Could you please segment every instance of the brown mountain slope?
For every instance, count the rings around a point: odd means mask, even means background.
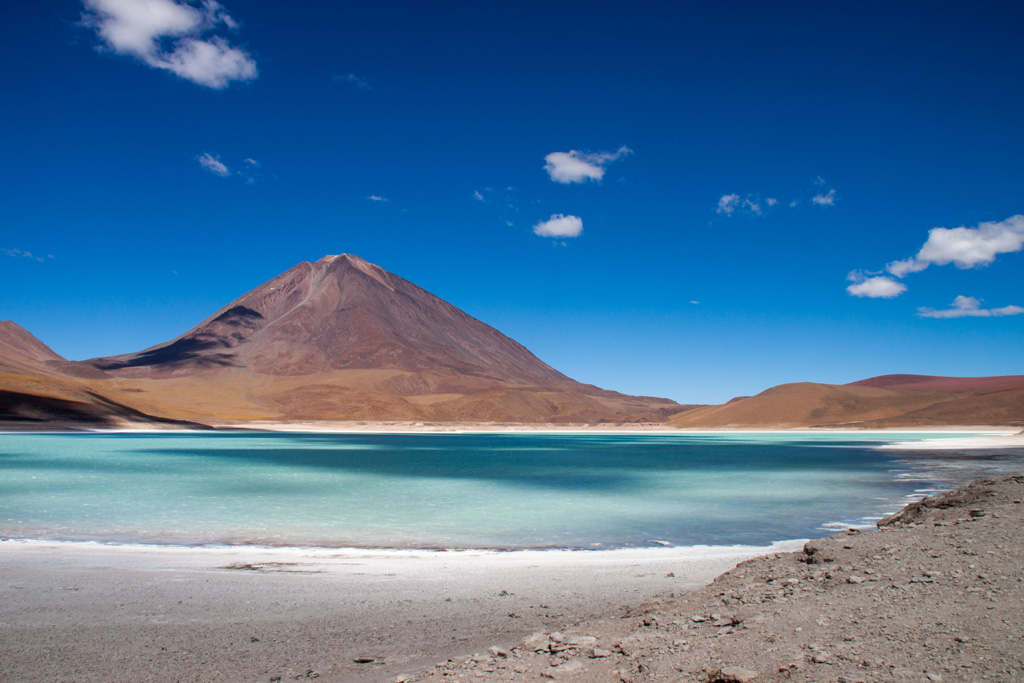
[[[47,361],[62,361],[66,360],[19,325],[11,321],[0,321],[0,363],[12,363],[17,362],[28,366],[43,367]]]
[[[851,383],[845,386],[867,386],[871,387],[933,391],[981,393],[1020,389],[1024,389],[1024,375],[985,377],[955,377],[912,375],[885,375]]]
[[[389,369],[413,372],[430,371],[528,383],[568,381],[567,377],[540,361],[520,344],[419,287],[353,255],[326,256],[316,263],[304,262],[237,299],[177,339],[141,352],[90,361],[95,367],[122,377],[162,377],[192,375],[222,367],[247,367],[260,374],[282,376],[309,375],[341,369]]]
[[[136,391],[165,415],[189,419],[410,420],[544,422],[655,421],[686,408],[666,399],[627,396],[576,382],[542,362],[519,343],[419,287],[357,257],[346,254],[301,263],[232,302],[178,338],[140,352],[90,360],[88,365],[115,378],[119,386]]]
[[[107,377],[96,369],[66,360],[17,324],[10,321],[0,321],[0,429],[19,427],[38,427],[60,423],[67,426],[96,427],[151,426],[199,426],[149,415],[119,398],[116,389],[108,382],[90,382],[88,378]],[[114,389],[110,396],[104,394]]]
[[[889,375],[843,385],[800,383],[779,385],[754,396],[732,401],[723,405],[698,408],[672,417],[668,424],[678,427],[788,427],[839,426],[873,428],[939,425],[1024,425],[1024,376],[973,378],[959,378],[906,375]]]

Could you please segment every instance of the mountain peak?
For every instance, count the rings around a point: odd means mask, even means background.
[[[344,254],[324,256],[314,263],[303,262],[240,297],[177,339],[137,353],[91,361],[96,368],[135,377],[185,376],[228,368],[244,368],[262,375],[295,376],[354,369],[452,374],[531,385],[570,380],[503,334],[417,286],[357,256]]]
[[[93,370],[101,370],[161,400],[161,405],[181,407],[193,416],[205,394],[211,412],[220,415],[277,415],[299,419],[411,419],[523,421],[584,421],[635,419],[648,420],[679,411],[680,406],[669,400],[627,396],[580,384],[550,367],[517,342],[416,285],[354,255],[342,253],[300,263],[236,299],[176,339],[139,352],[87,361]]]
[[[373,265],[356,255],[348,253],[343,253],[332,255],[329,254],[322,257],[313,264],[318,265],[322,264],[327,265],[339,260],[354,265],[364,264],[369,265]]]

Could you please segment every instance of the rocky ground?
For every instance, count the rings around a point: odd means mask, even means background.
[[[802,551],[748,560],[698,591],[643,604],[616,618],[567,624],[559,631],[532,634],[510,650],[496,646],[473,656],[449,660],[415,676],[399,676],[399,683],[438,681],[544,681],[553,679],[601,683],[794,681],[835,682],[1024,680],[1024,532],[1024,474],[977,481],[962,490],[932,496],[879,523],[879,532],[847,532],[808,543]]]

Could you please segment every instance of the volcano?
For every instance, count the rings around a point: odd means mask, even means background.
[[[535,422],[588,422],[657,421],[686,408],[667,399],[628,396],[577,382],[550,367],[517,342],[416,285],[352,254],[342,254],[299,264],[233,301],[178,338],[136,353],[92,359],[83,363],[113,380],[123,390],[133,391],[158,413],[183,419],[392,420]]]
[[[274,376],[305,376],[345,369],[383,369],[414,373],[432,372],[530,384],[571,381],[513,340],[425,290],[358,257],[344,254],[325,257],[315,263],[303,262],[234,301],[176,339],[141,352],[88,361],[98,369],[121,376],[146,377],[196,376],[217,368],[246,367],[256,373]]]

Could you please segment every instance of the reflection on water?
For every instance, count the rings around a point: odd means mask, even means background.
[[[979,459],[893,456],[872,448],[882,442],[958,435],[800,434],[281,434],[236,432],[206,433],[0,435],[0,533],[9,537],[196,544],[201,543],[398,547],[493,548],[555,547],[598,548],[660,544],[762,544],[781,539],[819,536],[831,529],[869,523],[913,496],[997,472],[1021,469],[1020,458]]]

